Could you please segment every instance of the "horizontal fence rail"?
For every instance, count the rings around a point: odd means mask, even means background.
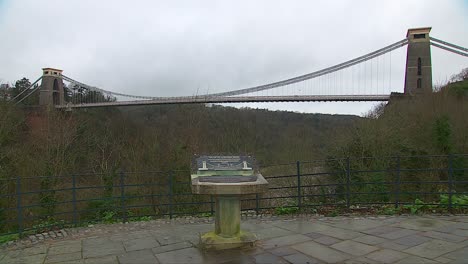
[[[242,198],[242,210],[258,212],[270,210],[280,212],[292,212],[304,210],[367,209],[373,206],[379,206],[390,212],[406,209],[415,212],[423,209],[468,210],[468,154],[452,155],[431,155],[343,158],[268,165],[261,166],[260,171],[269,182],[269,192],[255,195],[247,195]],[[53,176],[13,177],[0,179],[0,186],[3,191],[0,195],[0,235],[20,234],[20,236],[65,227],[84,225],[96,222],[106,222],[144,220],[153,217],[166,217],[171,218],[181,215],[209,216],[215,214],[214,197],[207,195],[195,195],[191,193],[190,171],[180,170],[167,171],[126,172],[121,171]]]

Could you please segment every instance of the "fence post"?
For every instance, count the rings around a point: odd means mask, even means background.
[[[350,159],[351,158],[347,157],[346,162],[346,205],[349,210],[350,206],[350,180],[351,182],[350,175]]]
[[[256,215],[258,215],[259,209],[259,195],[257,192],[256,197],[256,210],[255,208],[256,212]]]
[[[395,208],[399,208],[400,198],[401,178],[400,172],[401,170],[401,163],[400,156],[397,156],[397,167],[396,172],[397,172],[396,176],[395,191]]]
[[[300,210],[302,206],[302,199],[301,186],[301,182],[300,165],[300,161],[298,161],[296,162],[297,170],[297,186],[298,204],[298,209]]]
[[[214,216],[214,202],[213,195],[210,195],[210,208],[211,216]]]
[[[124,179],[125,175],[123,171],[120,171],[120,180],[121,198],[121,206],[122,220],[124,223],[127,222],[127,215],[125,203],[125,190]]]
[[[76,228],[77,224],[77,211],[76,194],[76,175],[74,174],[72,174],[72,196],[73,214],[73,224]]]
[[[453,186],[453,155],[451,154],[450,153],[448,157],[449,159],[449,165],[448,184],[448,207],[450,211],[452,208],[452,204]]]
[[[23,229],[23,211],[21,205],[21,180],[20,176],[17,176],[16,186],[17,202],[17,213],[18,227],[18,231],[19,237],[22,237]]]
[[[173,174],[171,170],[169,173],[169,216],[171,220],[173,217]]]

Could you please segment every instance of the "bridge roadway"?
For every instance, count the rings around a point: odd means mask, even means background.
[[[390,95],[292,95],[288,96],[212,96],[174,97],[160,98],[152,100],[119,101],[111,102],[89,103],[79,104],[55,105],[55,107],[59,109],[76,108],[89,108],[98,107],[121,106],[150,105],[177,104],[189,104],[212,103],[243,103],[266,102],[347,102],[358,102],[369,101],[373,102],[382,101],[387,101],[390,99]]]

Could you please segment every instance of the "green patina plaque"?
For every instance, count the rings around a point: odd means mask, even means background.
[[[212,156],[204,155],[196,158],[192,170],[194,171],[192,174],[192,178],[198,177],[209,176],[254,176],[253,159],[251,156]],[[231,180],[234,181],[234,178]]]

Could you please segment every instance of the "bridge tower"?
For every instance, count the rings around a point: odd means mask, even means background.
[[[62,78],[62,70],[51,68],[43,68],[43,73],[41,87],[40,86],[39,104],[43,106],[64,105],[64,86]]]
[[[404,93],[412,95],[423,94],[432,92],[432,74],[430,41],[429,34],[432,27],[427,27],[423,28],[408,29],[407,36],[408,41],[406,65]]]

